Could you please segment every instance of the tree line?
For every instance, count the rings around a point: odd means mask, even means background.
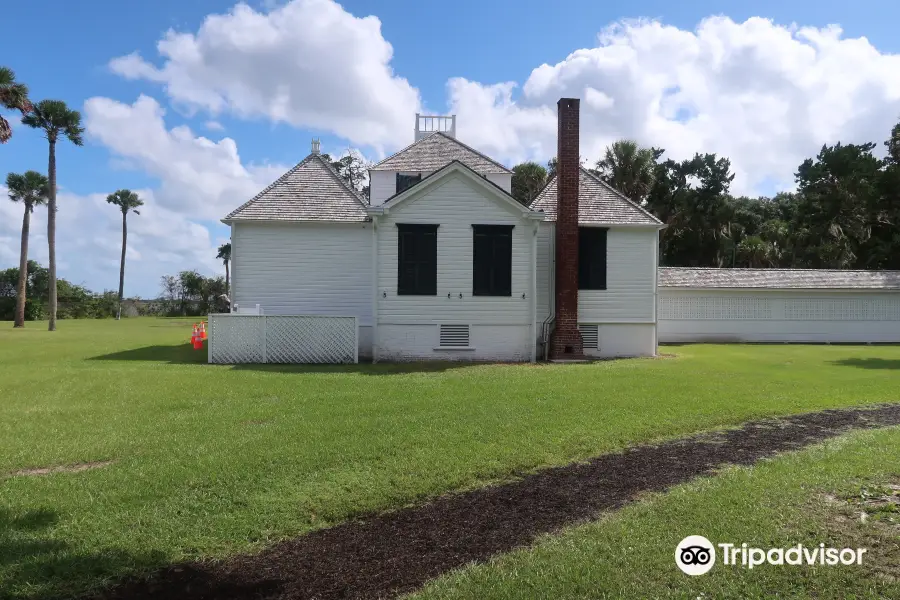
[[[76,146],[82,146],[84,129],[81,124],[81,114],[59,100],[43,100],[33,103],[28,96],[28,86],[16,80],[15,73],[9,67],[0,67],[0,105],[8,109],[20,111],[22,125],[41,131],[48,143],[48,167],[46,176],[38,171],[30,170],[22,174],[9,172],[6,179],[9,200],[22,204],[24,208],[14,315],[14,327],[24,327],[28,294],[29,269],[28,250],[30,219],[36,207],[47,206],[47,228],[48,254],[46,315],[49,331],[55,331],[58,314],[58,298],[59,286],[56,263],[57,174],[56,147],[59,140],[67,140]],[[124,287],[125,263],[127,244],[127,217],[129,213],[138,214],[143,202],[136,193],[123,188],[107,196],[107,202],[117,207],[122,215],[122,240],[116,318],[121,318]],[[10,141],[14,131],[8,121],[0,115],[0,143],[4,144]]]
[[[682,161],[664,158],[664,149],[640,147],[635,141],[621,140],[613,143],[589,170],[661,219],[668,226],[660,234],[660,264],[664,266],[866,269],[900,269],[900,124],[893,127],[883,145],[886,151],[883,158],[876,155],[877,143],[824,145],[816,156],[805,159],[795,170],[796,191],[765,197],[733,196],[729,190],[734,177],[729,159],[706,152]],[[545,166],[530,161],[513,167],[512,195],[523,204],[530,204],[555,172],[556,158]]]

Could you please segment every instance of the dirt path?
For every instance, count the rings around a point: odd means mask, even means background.
[[[222,562],[185,564],[169,567],[147,578],[126,581],[104,591],[98,598],[111,599],[180,598],[192,600],[282,598],[383,598],[411,591],[448,570],[528,544],[537,536],[595,516],[601,511],[618,508],[642,492],[659,491],[709,473],[726,464],[746,465],[779,452],[797,449],[854,429],[900,425],[900,403],[867,409],[832,410],[765,421],[749,422],[739,429],[681,439],[654,446],[638,446],[619,453],[600,456],[586,463],[544,470],[512,483],[441,497],[428,504],[336,526],[278,544],[255,555],[236,556]]]

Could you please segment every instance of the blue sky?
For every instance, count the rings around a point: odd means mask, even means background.
[[[527,158],[546,160],[552,153],[552,98],[572,94],[586,99],[581,153],[594,160],[605,143],[623,135],[668,148],[673,157],[709,149],[732,157],[740,193],[765,193],[790,186],[790,175],[801,158],[826,141],[880,141],[900,115],[900,75],[891,75],[900,47],[894,24],[900,21],[900,2],[558,2],[342,2],[338,20],[297,34],[318,41],[272,50],[265,39],[254,39],[250,23],[280,9],[284,2],[250,2],[253,13],[227,24],[232,37],[203,36],[203,71],[196,71],[184,54],[169,58],[187,79],[176,80],[152,70],[167,63],[156,47],[169,29],[196,37],[208,15],[229,13],[235,3],[209,0],[136,2],[97,0],[88,3],[53,1],[42,5],[40,43],[35,43],[34,9],[26,3],[6,3],[0,56],[30,88],[33,99],[58,98],[87,113],[86,101],[96,99],[85,148],[59,145],[60,220],[61,276],[97,289],[116,287],[117,234],[113,208],[102,205],[104,195],[122,186],[147,191],[148,204],[159,204],[136,229],[135,248],[130,253],[126,295],[155,296],[159,275],[193,267],[210,274],[220,268],[207,254],[229,236],[217,219],[308,153],[310,137],[322,136],[325,150],[337,153],[352,145],[373,160],[409,141],[415,109],[460,113],[460,137],[508,164]],[[46,142],[13,120],[15,135],[0,151],[4,171],[46,170]],[[17,262],[19,210],[7,207],[0,214],[0,269]],[[294,86],[283,108],[265,98],[244,99],[245,89],[271,80],[274,89],[286,81]],[[362,60],[390,44],[394,55],[364,67],[380,73],[374,80],[354,72]],[[350,97],[339,107],[324,111],[313,97],[318,93]],[[829,24],[839,24],[843,33],[822,39],[796,33],[805,26],[820,32]],[[626,26],[605,43],[597,38],[610,24],[641,18],[646,21]],[[33,258],[45,256],[39,222],[32,238]],[[109,61],[137,52],[141,62],[113,69]],[[206,194],[219,169],[227,175],[223,189]],[[358,19],[370,15],[380,19],[380,37]],[[196,171],[202,179],[179,197],[179,189]],[[832,79],[846,74],[851,81],[836,88]],[[319,14],[327,0],[308,0]],[[755,16],[772,20],[768,27],[748,20]],[[798,126],[796,115],[810,115],[809,123]],[[774,151],[769,136],[786,140]],[[345,44],[359,45],[344,58]],[[700,24],[717,14],[727,19]],[[656,30],[646,19],[667,26]],[[567,58],[582,49],[583,59]]]

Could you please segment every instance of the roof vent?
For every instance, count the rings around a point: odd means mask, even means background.
[[[415,142],[435,132],[441,132],[451,137],[456,138],[456,115],[443,116],[431,115],[422,115],[416,112]]]
[[[318,138],[313,138],[311,144],[311,154],[318,155],[320,154],[320,139]]]

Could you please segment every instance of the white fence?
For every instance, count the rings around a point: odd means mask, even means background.
[[[358,326],[356,317],[260,315],[226,313],[209,315],[209,362],[223,364],[254,363],[296,363],[300,364],[349,363],[358,363]]]

